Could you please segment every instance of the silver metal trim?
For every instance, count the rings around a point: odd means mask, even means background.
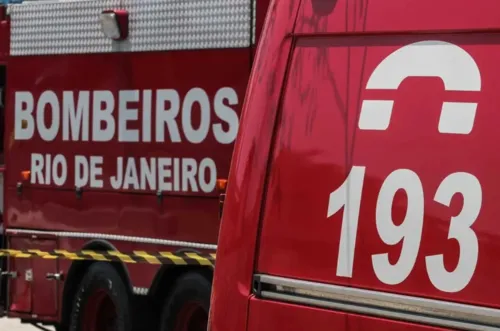
[[[336,309],[351,312],[399,320],[464,330],[476,330],[481,331],[500,330],[500,310],[491,308],[404,295],[332,285],[259,274],[255,275],[255,279],[263,290],[258,290],[256,294],[263,298],[326,308]]]
[[[38,235],[47,235],[62,238],[94,239],[108,240],[113,241],[120,241],[141,243],[188,248],[215,250],[217,249],[217,245],[202,243],[169,240],[156,238],[140,237],[129,236],[109,234],[95,233],[66,232],[58,231],[42,231],[38,230],[16,229],[9,228],[11,229],[6,229],[6,234],[26,234],[35,236]]]

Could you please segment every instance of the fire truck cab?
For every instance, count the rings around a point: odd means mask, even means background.
[[[240,110],[268,0],[127,0],[18,1],[0,5],[0,88],[5,89],[5,149],[4,212],[3,219],[4,249],[0,255],[1,282],[0,303],[9,318],[18,318],[27,323],[53,325],[60,331],[143,330],[206,330],[213,268],[220,219],[217,180],[227,178],[229,163],[239,125]]]
[[[498,266],[500,198],[499,181],[500,154],[495,151],[499,140],[500,74],[500,3],[496,0],[387,0],[383,1],[323,0],[276,0],[271,2],[251,75],[230,170],[220,231],[209,327],[210,331],[314,330],[319,331],[376,331],[500,330],[500,270]]]

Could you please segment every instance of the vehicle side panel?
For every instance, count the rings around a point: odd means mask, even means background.
[[[292,331],[312,330],[319,331],[370,331],[374,330],[393,331],[399,331],[403,330],[412,331],[444,331],[445,329],[390,320],[353,314],[348,314],[344,312],[328,310],[283,303],[267,301],[251,298],[250,305],[248,331],[270,331],[284,329]]]
[[[484,153],[483,144],[496,140],[496,110],[500,104],[496,88],[500,83],[494,62],[500,50],[500,37],[496,34],[454,34],[427,36],[324,37],[298,40],[294,63],[286,89],[266,199],[258,268],[261,273],[325,282],[483,305],[499,306],[493,280],[500,277],[500,269],[496,268],[497,237],[496,222],[498,192],[495,182],[496,166],[500,161],[496,154]],[[391,103],[393,110],[385,128],[373,129],[384,116],[381,111],[362,108],[366,99]],[[462,105],[472,105],[474,113],[461,119],[450,117],[461,111]],[[340,193],[350,174],[349,193]],[[415,57],[429,61],[428,68],[422,67]],[[395,81],[398,89],[387,88]],[[364,88],[373,83],[371,90]]]
[[[39,134],[40,122],[35,121],[36,131],[30,140],[14,139],[14,125],[15,101],[7,104],[7,121],[8,152],[17,155],[9,161],[12,169],[29,170],[33,153],[51,154],[52,158],[61,153],[65,155],[67,164],[67,179],[61,186],[54,183],[54,174],[49,178],[44,171],[43,182],[31,180],[31,187],[73,189],[75,185],[75,155],[103,157],[102,174],[96,174],[98,180],[103,180],[102,185],[89,183],[88,188],[94,190],[137,192],[152,191],[124,184],[121,189],[112,189],[110,177],[117,174],[117,157],[135,158],[137,169],[141,165],[138,159],[156,157],[194,158],[199,164],[205,158],[212,158],[217,166],[217,176],[226,177],[232,147],[232,143],[219,143],[214,132],[235,130],[238,122],[229,124],[216,116],[214,104],[216,94],[221,88],[228,87],[237,93],[236,100],[223,100],[226,106],[239,113],[243,99],[250,68],[250,51],[244,48],[238,49],[156,52],[137,52],[51,56],[12,57],[9,63],[7,99],[14,101],[16,92],[30,92],[34,99],[33,116],[44,111],[46,126],[57,120],[57,134],[54,140],[44,141]],[[74,102],[88,99],[90,116],[87,137],[83,138],[83,129],[75,134],[76,142],[71,133],[64,139],[64,128],[69,126],[63,122],[63,91],[74,92]],[[114,124],[112,128],[113,136],[110,141],[97,141],[105,137],[96,135],[93,125],[98,120],[93,110],[104,103],[94,105],[95,91],[110,91],[113,96],[108,105],[113,107]],[[200,130],[200,104],[196,102],[190,106],[185,101],[186,94],[193,88],[201,88],[208,95],[208,114],[204,109],[204,126],[209,122],[205,137],[205,126]],[[135,136],[118,136],[126,132],[119,124],[119,116],[126,116],[125,107],[138,109],[138,118],[127,121],[127,129],[138,132],[138,142],[129,142],[124,139],[135,139]],[[203,196],[215,196],[215,191],[205,193],[198,187],[196,191],[191,184],[185,190],[182,181],[177,184],[178,188],[174,189],[173,179],[168,179],[172,184],[172,190],[163,189],[167,194]],[[159,136],[165,140],[156,142],[157,133],[156,124],[156,109],[171,109],[171,115],[176,120],[164,125],[163,133]],[[39,96],[47,90],[54,91],[57,96],[59,109],[53,111],[49,105],[42,109],[37,109]],[[119,105],[119,91],[138,90],[138,101]],[[179,103],[166,100],[163,105],[156,101],[158,89],[170,89],[170,95],[177,93]],[[7,186],[12,187],[20,180],[19,172],[7,177]],[[188,129],[191,137],[204,138],[199,142],[189,142],[186,136]],[[179,177],[181,164],[175,173],[173,163],[171,177]],[[90,98],[77,97],[82,91],[90,91]],[[18,109],[25,109],[26,105],[21,103],[22,99],[18,97]],[[148,125],[144,116],[146,110],[151,113]],[[144,96],[144,91],[150,91],[151,97]],[[54,160],[47,164],[50,171]],[[59,118],[52,118],[55,111]],[[190,127],[200,133],[194,134]]]
[[[412,323],[408,323],[400,321],[390,320],[360,315],[350,314],[348,318],[349,331],[370,331],[374,330],[395,331],[405,330],[406,331],[440,331],[451,330],[442,328],[423,325],[419,325]]]
[[[335,331],[349,331],[348,315],[343,312],[330,311],[311,307],[306,307],[290,304],[266,301],[254,298],[250,299],[248,331],[266,331],[279,330],[300,331],[304,330],[327,331],[331,331],[333,327]]]
[[[160,199],[153,195],[130,195],[107,192],[84,192],[82,198],[78,198],[74,190],[66,191],[54,190],[48,195],[46,190],[26,188],[20,197],[15,188],[11,188],[6,191],[9,202],[9,206],[6,212],[6,219],[10,228],[46,229],[53,231],[69,231],[89,233],[117,234],[131,236],[208,243],[216,244],[218,232],[218,205],[217,200],[209,198],[189,198],[166,196]]]

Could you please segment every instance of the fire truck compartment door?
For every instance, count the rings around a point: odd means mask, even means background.
[[[38,257],[32,258],[33,276],[32,299],[33,305],[33,309],[32,313],[41,316],[57,316],[58,312],[57,291],[58,291],[59,281],[47,278],[47,275],[51,275],[58,273],[58,260],[54,259],[45,259]],[[45,252],[57,249],[57,242],[54,240],[31,240],[31,247]]]
[[[9,285],[9,300],[8,302],[10,311],[22,313],[30,313],[32,309],[32,304],[31,300],[32,296],[32,285],[33,287],[32,279],[33,275],[32,262],[32,258],[9,258],[8,268],[7,270],[12,276],[8,277]],[[31,240],[28,238],[17,237],[13,238],[8,238],[9,248],[15,250],[22,250],[29,246]]]

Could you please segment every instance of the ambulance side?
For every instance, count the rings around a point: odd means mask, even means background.
[[[286,329],[292,331],[311,329],[325,331],[411,330],[415,331],[460,330],[498,330],[500,323],[498,244],[498,169],[500,158],[494,147],[499,137],[498,127],[499,87],[500,23],[496,14],[500,5],[497,1],[347,1],[296,0],[287,2],[275,1],[271,3],[244,104],[241,124],[232,161],[220,232],[209,327],[210,331]]]

